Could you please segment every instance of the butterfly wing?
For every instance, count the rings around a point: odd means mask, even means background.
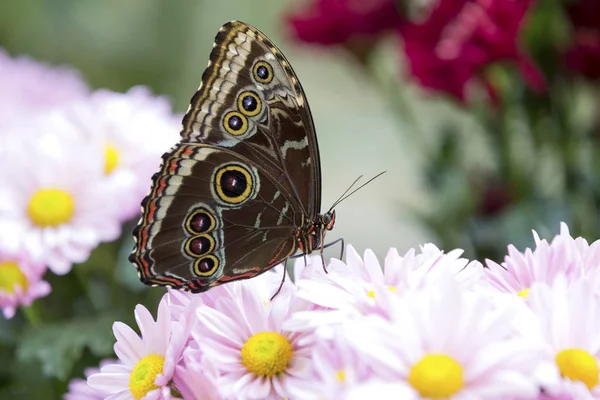
[[[243,156],[229,149],[201,143],[179,143],[163,156],[160,169],[153,177],[150,192],[142,204],[143,216],[134,232],[136,246],[129,260],[136,265],[141,280],[146,284],[166,286],[198,292],[205,291],[216,285],[233,280],[251,278],[278,264],[295,252],[296,242],[293,236],[299,215],[294,213],[289,197],[278,182],[273,180],[262,168]]]
[[[312,219],[319,213],[321,198],[321,183],[320,160],[316,135],[310,110],[303,90],[291,66],[280,50],[262,33],[255,28],[239,21],[234,21],[224,25],[218,34],[199,88],[192,98],[190,106],[183,120],[182,141],[208,143],[227,148],[253,161],[282,186],[290,195],[293,207]]]

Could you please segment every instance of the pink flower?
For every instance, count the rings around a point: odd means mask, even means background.
[[[90,387],[85,379],[76,378],[69,382],[68,391],[63,397],[63,400],[104,400],[110,393]],[[100,372],[100,368],[106,365],[118,363],[116,360],[102,360],[99,368],[94,367],[85,369],[84,372],[86,378],[92,375]]]
[[[0,95],[0,124],[6,125],[23,118],[23,115],[31,115],[41,111],[60,106],[86,98],[90,90],[77,72],[68,68],[51,66],[23,56],[12,58],[0,47],[0,80],[2,88]]]
[[[333,258],[327,268],[329,274],[324,274],[320,268],[321,260],[317,257],[311,257],[311,265],[305,269],[313,272],[309,275],[301,274],[296,283],[298,287],[298,297],[312,303],[315,307],[294,314],[286,324],[287,329],[303,332],[315,330],[318,335],[331,339],[335,331],[332,327],[363,316],[373,314],[388,317],[390,310],[390,296],[402,295],[408,288],[419,288],[434,283],[448,272],[456,274],[463,287],[471,287],[480,280],[482,267],[478,262],[471,262],[460,257],[463,251],[457,248],[446,255],[433,244],[426,244],[421,247],[421,254],[414,249],[409,250],[404,256],[400,256],[395,248],[389,249],[383,269],[371,249],[366,251],[362,259],[351,245],[347,247],[346,263]]]
[[[30,306],[35,299],[46,296],[50,293],[51,289],[49,284],[41,279],[46,270],[45,266],[41,264],[32,262],[25,254],[11,254],[0,250],[0,307],[2,311],[5,319],[11,319],[14,315],[18,306]]]
[[[309,383],[299,380],[297,385],[290,386],[290,397],[296,399],[315,399],[319,398],[330,399],[340,399],[352,392],[357,385],[366,381],[371,376],[371,371],[367,363],[362,362],[360,356],[356,350],[348,344],[345,338],[341,335],[334,340],[320,340],[314,347],[311,359],[311,375],[308,379]]]
[[[536,245],[536,249],[526,249],[524,253],[519,252],[512,244],[508,248],[508,253],[502,265],[490,260],[486,260],[488,268],[484,269],[486,280],[490,285],[503,292],[516,293],[525,295],[534,282],[541,282],[552,284],[557,277],[565,277],[572,282],[582,276],[597,276],[600,263],[600,240],[589,245],[583,238],[571,238],[567,225],[561,222],[561,232],[549,244],[545,239],[541,240],[535,231],[533,232]]]
[[[64,274],[70,271],[72,264],[85,261],[91,252],[100,242],[114,240],[120,235],[121,225],[116,213],[120,205],[112,200],[105,186],[103,167],[104,157],[101,146],[95,138],[82,135],[78,125],[64,110],[56,108],[50,111],[35,113],[19,123],[14,123],[0,137],[0,241],[6,249],[16,252],[26,252],[34,261],[46,264],[51,271],[57,274]],[[27,157],[23,157],[24,148],[27,152]]]
[[[194,342],[183,351],[182,361],[177,365],[173,379],[175,386],[184,399],[191,399],[214,400],[222,398],[218,393],[218,388],[217,384],[218,374],[217,366],[215,364],[202,362],[202,352],[197,348]]]
[[[104,157],[104,172],[107,182],[107,188],[113,203],[119,204],[119,218],[124,221],[132,218],[140,213],[140,203],[148,191],[151,177],[158,169],[161,155],[178,141],[181,122],[181,116],[173,115],[170,103],[166,98],[153,95],[148,88],[141,86],[130,88],[125,94],[100,89],[92,93],[89,99],[80,105],[79,122],[83,135],[94,136],[100,143]],[[88,124],[91,119],[95,124]]]
[[[169,309],[164,296],[159,305],[156,323],[149,312],[145,307],[138,305],[135,310],[135,317],[141,333],[141,338],[128,326],[120,322],[114,322],[113,331],[117,340],[114,346],[115,352],[122,364],[113,364],[102,367],[101,372],[88,377],[88,384],[95,389],[111,393],[111,398],[120,399],[170,399],[170,384],[176,365],[180,358],[189,333],[186,329],[186,324],[172,324]]]
[[[397,4],[392,0],[371,0],[367,1],[357,0],[315,0],[308,9],[288,17],[287,21],[296,39],[305,42],[327,45],[343,43],[353,38],[373,36],[390,29],[399,26],[403,19],[400,14]]]
[[[197,308],[197,316],[199,321],[191,333],[201,352],[201,363],[215,369],[218,376],[215,383],[221,397],[226,398],[253,399],[279,399],[289,397],[290,389],[300,381],[305,381],[309,374],[312,341],[309,335],[290,332],[283,328],[283,322],[299,307],[292,290],[283,290],[271,302],[269,299],[279,286],[269,277],[268,272],[250,281],[233,282],[215,289],[220,291],[219,297],[215,304],[214,308],[204,305]]]
[[[529,374],[536,365],[537,349],[518,335],[511,322],[516,314],[520,314],[525,307],[523,302],[493,303],[487,296],[464,289],[455,275],[448,272],[434,284],[430,284],[419,290],[410,289],[402,296],[392,297],[391,318],[385,319],[375,315],[368,315],[345,326],[344,334],[359,354],[361,362],[369,364],[374,371],[374,379],[363,384],[370,388],[372,398],[393,398],[396,393],[402,393],[402,399],[438,398],[459,399],[480,399],[531,398],[539,392],[536,383]]]
[[[600,399],[600,342],[598,333],[600,326],[600,297],[595,293],[592,282],[584,278],[569,282],[565,277],[559,277],[549,285],[545,283],[536,283],[531,289],[526,301],[535,316],[537,330],[524,331],[534,341],[540,345],[543,350],[537,362],[545,367],[542,372],[537,374],[546,393],[553,396],[562,396],[571,395],[576,399]]]
[[[466,89],[468,84],[476,79],[483,82],[494,100],[497,96],[495,90],[483,74],[486,67],[498,62],[511,61],[517,64],[529,86],[536,91],[545,90],[545,80],[534,64],[521,48],[519,41],[519,36],[526,15],[535,0],[441,0],[424,21],[419,23],[408,23],[399,28],[404,40],[404,48],[411,73],[423,87],[431,90],[445,92],[454,96],[463,103],[467,101]]]

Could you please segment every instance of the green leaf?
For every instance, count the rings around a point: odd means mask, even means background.
[[[104,357],[111,355],[114,338],[111,331],[111,327],[115,317],[111,315],[102,315],[83,319],[78,319],[65,322],[45,325],[38,328],[29,327],[25,330],[17,351],[17,358],[23,362],[37,361],[40,365],[45,376],[55,377],[65,381],[71,373],[73,366],[80,358],[85,348],[89,349],[95,356]]]
[[[133,235],[126,235],[122,240],[122,244],[117,255],[115,271],[116,276],[115,279],[118,283],[122,285],[129,291],[137,293],[144,292],[148,287],[141,283],[139,278],[138,278],[135,266],[130,262],[128,258],[134,246]]]

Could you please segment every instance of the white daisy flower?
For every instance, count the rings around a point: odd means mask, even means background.
[[[371,315],[346,326],[345,334],[359,353],[363,354],[362,360],[372,367],[379,382],[383,382],[376,394],[384,399],[402,392],[404,399],[486,399],[531,398],[537,395],[538,387],[529,374],[536,367],[537,355],[535,346],[519,337],[510,324],[516,311],[512,306],[501,308],[478,293],[464,290],[452,274],[440,278],[438,282],[393,298],[392,319],[387,319]]]
[[[66,274],[70,269],[72,264],[85,261],[92,250],[101,242],[116,239],[120,232],[120,224],[115,210],[119,205],[109,198],[104,187],[103,156],[93,139],[82,137],[76,125],[61,112],[53,111],[34,116],[18,125],[13,124],[10,131],[0,135],[0,182],[0,239],[8,251],[26,251],[34,261],[44,263],[56,274]]]
[[[170,104],[166,98],[152,95],[146,87],[139,86],[131,88],[127,93],[118,93],[107,90],[99,90],[93,93],[87,102],[82,104],[80,115],[83,131],[98,138],[104,154],[104,170],[111,195],[119,205],[119,217],[123,220],[128,220],[139,214],[141,201],[148,191],[152,174],[158,169],[161,155],[174,145],[178,140],[181,127],[181,117],[172,113]]]
[[[218,290],[220,295],[213,308],[206,305],[198,306],[197,313],[198,322],[192,332],[194,340],[201,352],[202,358],[201,363],[211,366],[217,376],[215,384],[222,398],[251,399],[278,399],[290,397],[290,390],[308,377],[311,354],[309,335],[286,331],[281,325],[296,308],[295,298],[292,291],[284,290],[271,301],[269,299],[280,284],[268,272],[250,281],[234,282],[212,290]]]
[[[25,254],[10,254],[5,252],[0,249],[0,305],[4,318],[9,319],[13,317],[18,306],[30,306],[35,299],[48,295],[51,290],[50,284],[41,279],[47,268],[43,265],[31,262]]]
[[[114,347],[115,352],[122,364],[112,364],[102,367],[100,373],[90,375],[87,380],[89,387],[111,394],[110,399],[118,400],[138,400],[143,398],[147,400],[167,399],[171,397],[170,384],[177,364],[181,357],[189,332],[181,326],[172,324],[169,307],[164,296],[159,305],[156,322],[145,307],[138,305],[135,310],[135,317],[141,333],[141,338],[129,326],[119,322],[114,322],[113,331],[117,341]]]
[[[532,285],[526,300],[539,322],[538,329],[531,338],[542,345],[544,351],[539,361],[552,367],[541,377],[545,391],[553,395],[572,395],[578,399],[600,399],[600,337],[598,333],[600,329],[600,299],[594,292],[593,282],[584,278],[570,283],[566,277],[557,277],[552,285],[541,283]],[[527,333],[533,333],[530,329]]]

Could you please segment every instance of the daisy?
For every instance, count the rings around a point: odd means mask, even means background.
[[[69,68],[52,66],[36,61],[28,57],[22,56],[13,58],[0,47],[0,81],[3,89],[0,94],[0,122],[3,127],[36,113],[85,99],[89,92],[88,86],[77,72]]]
[[[179,139],[179,133],[181,126],[181,117],[173,114],[168,100],[163,97],[154,96],[145,86],[132,87],[127,93],[118,93],[107,90],[98,90],[92,94],[87,102],[83,103],[79,115],[82,131],[86,134],[95,136],[99,140],[104,156],[104,173],[109,183],[108,187],[115,202],[119,203],[119,215],[122,220],[128,220],[139,214],[141,201],[148,191],[151,177],[158,169],[161,155],[174,145]],[[95,124],[88,124],[91,119]]]
[[[184,349],[182,360],[176,367],[173,379],[177,391],[181,394],[183,399],[191,399],[214,400],[219,399],[217,383],[218,372],[215,365],[202,362],[202,351],[192,344]]]
[[[104,391],[92,388],[87,383],[86,379],[81,379],[77,378],[70,381],[68,387],[68,392],[63,396],[63,400],[103,400],[110,394]],[[84,372],[86,378],[92,375],[100,372],[100,368],[107,365],[117,363],[117,360],[107,359],[108,360],[101,360],[100,367],[86,368]]]
[[[46,270],[45,266],[38,263],[31,262],[25,255],[21,254],[20,255],[7,253],[0,250],[0,307],[5,318],[10,320],[14,315],[18,306],[30,306],[35,299],[46,296],[50,293],[51,289],[50,284],[42,280],[42,276]]]
[[[54,273],[65,274],[70,270],[72,264],[85,261],[92,250],[101,242],[116,239],[120,232],[120,224],[115,212],[119,205],[112,201],[104,189],[103,159],[99,147],[92,138],[83,138],[76,125],[61,112],[53,111],[33,116],[17,126],[13,124],[10,132],[0,138],[3,152],[0,163],[0,241],[8,250],[28,253],[35,262],[47,264]]]
[[[270,302],[269,298],[276,290],[280,284],[266,285],[274,280],[266,273],[250,281],[233,282],[223,287],[214,308],[204,305],[197,308],[197,315],[199,322],[191,333],[202,354],[203,365],[211,365],[216,369],[218,376],[216,383],[221,396],[225,398],[254,399],[278,399],[289,397],[290,387],[295,381],[308,378],[311,349],[307,335],[290,332],[283,328],[282,324],[297,307],[293,290],[283,290]]]
[[[373,374],[366,363],[362,362],[358,353],[353,347],[349,346],[343,335],[339,334],[334,340],[320,340],[314,347],[311,359],[311,375],[308,381],[297,381],[295,385],[290,385],[290,397],[296,399],[336,399],[345,398],[348,394],[353,392],[358,384],[366,381]]]
[[[377,377],[377,398],[389,398],[396,393],[403,393],[405,399],[435,398],[454,399],[493,399],[517,397],[532,398],[538,393],[538,387],[528,374],[535,367],[537,354],[535,346],[518,336],[509,322],[519,310],[511,306],[501,308],[478,293],[464,290],[454,275],[447,274],[434,283],[417,290],[410,290],[403,296],[394,297],[392,319],[386,319],[373,315],[367,316],[345,327],[345,335],[361,355],[361,361],[369,364]],[[521,308],[526,307],[520,302]]]
[[[522,296],[527,295],[529,288],[536,282],[542,282],[550,284],[559,276],[565,276],[570,280],[576,280],[583,275],[598,275],[596,271],[600,265],[600,240],[590,245],[582,238],[571,238],[567,225],[561,222],[561,232],[549,243],[545,239],[541,240],[535,230],[533,233],[536,246],[534,250],[526,249],[524,253],[519,252],[512,244],[508,248],[508,254],[501,265],[490,260],[486,260],[487,267],[484,272],[487,282],[501,292],[516,293]]]
[[[392,290],[402,289],[408,287],[420,287],[425,281],[449,270],[459,275],[460,279],[466,282],[477,281],[480,276],[480,266],[478,262],[470,262],[466,259],[459,257],[463,254],[463,249],[455,249],[446,254],[431,243],[422,244],[420,254],[414,249],[410,249],[404,256],[400,256],[396,248],[391,248],[385,258],[383,269],[372,250],[366,249],[364,256],[364,262],[352,246],[348,246],[347,252],[346,263],[351,272],[369,282],[377,282],[389,285]],[[332,264],[343,263],[339,260],[332,259]]]
[[[600,327],[600,298],[595,294],[592,282],[586,278],[569,283],[567,278],[557,278],[551,286],[543,283],[534,284],[527,297],[527,303],[539,321],[539,328],[532,338],[540,343],[544,351],[539,360],[553,367],[542,378],[545,391],[553,395],[573,395],[578,399],[600,399],[600,338],[598,334]]]
[[[299,290],[298,296],[316,305],[313,310],[297,313],[287,322],[286,328],[297,331],[317,329],[319,335],[329,338],[333,331],[329,328],[333,325],[342,323],[352,318],[359,318],[363,315],[377,314],[386,317],[389,313],[389,293],[399,295],[409,288],[419,288],[428,283],[436,281],[440,275],[449,272],[456,274],[463,286],[469,287],[480,281],[482,266],[477,262],[471,262],[460,257],[463,251],[459,248],[446,254],[432,244],[424,244],[419,254],[412,248],[402,257],[394,247],[388,251],[383,269],[372,250],[366,250],[363,258],[349,245],[347,249],[346,263],[333,258],[327,268],[328,274],[322,273],[316,264],[311,266],[312,275],[301,274],[297,284]],[[311,258],[311,262],[322,262],[317,258]]]
[[[136,320],[141,333],[141,338],[131,328],[120,322],[114,322],[113,331],[117,341],[114,346],[115,352],[122,364],[112,364],[102,367],[100,372],[88,377],[87,382],[92,388],[110,393],[110,399],[163,399],[170,398],[170,384],[176,365],[180,358],[188,335],[187,331],[177,324],[171,324],[170,312],[164,296],[159,305],[156,322],[154,321],[149,311],[141,305],[136,306],[135,313]]]

